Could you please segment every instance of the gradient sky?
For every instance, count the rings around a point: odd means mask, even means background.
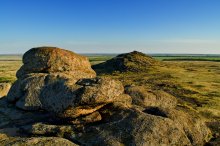
[[[182,53],[213,54],[220,54],[220,0],[0,0],[0,54],[11,53],[23,53],[32,47],[43,46],[55,46],[71,50],[80,53],[119,53],[137,50],[147,53]]]

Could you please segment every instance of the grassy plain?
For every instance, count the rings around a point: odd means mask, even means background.
[[[215,131],[220,131],[220,66],[220,57],[194,57],[188,57],[188,62],[186,56],[181,56],[177,57],[157,56],[156,59],[160,60],[164,60],[162,66],[158,66],[153,69],[151,69],[147,72],[139,73],[138,75],[130,72],[126,73],[120,73],[116,72],[112,74],[101,74],[101,76],[110,76],[118,79],[122,81],[125,86],[130,84],[137,85],[141,85],[148,86],[154,89],[161,89],[177,97],[179,101],[179,107],[187,108],[187,109],[196,111],[197,113],[201,115],[210,122],[217,123],[215,126],[212,125]],[[16,79],[15,74],[22,64],[21,60],[21,56],[0,56],[0,82],[14,82]],[[100,63],[114,57],[114,55],[97,55],[95,56],[88,56],[91,64],[95,64]],[[201,62],[201,58],[207,60]]]
[[[220,56],[155,56],[154,58],[164,61],[211,61],[220,62]]]
[[[16,75],[15,77],[16,72],[20,67],[22,64],[22,56],[20,55],[0,55],[0,83],[3,82],[9,82],[11,83],[15,81],[16,79]]]
[[[130,72],[126,73],[120,73],[116,72],[110,75],[108,74],[100,74],[103,76],[111,76],[120,80],[126,85],[131,85],[129,84],[137,85],[141,85],[148,86],[156,90],[161,89],[175,96],[179,99],[179,106],[191,109],[196,111],[200,114],[209,119],[220,119],[220,62],[202,61],[163,61],[163,65],[152,69],[149,69],[148,72],[135,74]]]

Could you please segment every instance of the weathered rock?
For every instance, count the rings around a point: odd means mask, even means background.
[[[11,88],[11,84],[9,83],[0,83],[0,98],[6,96],[7,95],[10,88]]]
[[[143,86],[134,86],[132,87],[128,87],[125,89],[125,93],[129,94],[132,98],[132,103],[139,106],[145,107],[150,106],[154,106],[166,108],[174,108],[177,104],[177,99],[173,96],[161,90],[152,90]]]
[[[72,130],[70,126],[41,126],[44,124],[36,124],[34,123],[53,121],[49,119],[51,119],[51,115],[47,113],[43,112],[29,112],[17,109],[17,108],[10,104],[8,104],[6,98],[2,98],[4,99],[0,99],[0,145],[54,145],[77,145],[65,139],[61,138],[66,132],[71,133],[71,129]],[[25,134],[24,131],[24,126],[26,129],[27,134],[39,135],[41,136],[45,134],[46,137],[32,137],[26,138],[20,138]],[[57,134],[53,136],[60,136],[58,137],[47,137],[50,134],[54,134],[56,133]],[[31,131],[33,132],[29,133],[27,131],[29,125],[29,132]],[[17,137],[13,137],[15,136],[19,136]],[[27,137],[27,135],[24,136]]]
[[[70,107],[66,109],[62,112],[58,114],[58,117],[66,119],[71,119],[76,118],[81,116],[90,114],[98,110],[107,104],[102,104],[100,105],[87,105],[89,106],[83,105],[85,106]]]
[[[75,144],[68,140],[63,138],[55,137],[33,137],[29,138],[13,137],[8,137],[7,135],[1,134],[0,135],[0,144],[6,146],[21,146],[19,145],[26,146],[32,145],[37,146],[42,146],[51,145],[58,146],[62,145],[69,146],[77,146],[77,144]]]
[[[184,133],[183,129],[179,128],[177,124],[171,120],[167,118],[151,115],[136,110],[120,107],[112,107],[113,109],[109,107],[105,110],[100,113],[105,115],[110,111],[110,117],[106,116],[109,120],[105,121],[105,116],[103,115],[103,123],[99,125],[91,126],[86,127],[84,133],[79,135],[77,138],[80,143],[86,145],[109,145],[113,146],[118,145],[134,145],[138,146],[149,145],[191,145],[190,141]]]
[[[70,74],[75,74],[75,77],[81,78],[85,77],[86,78],[95,77],[96,73],[91,69],[91,66],[87,58],[83,56],[74,53],[70,51],[54,47],[41,47],[37,48],[33,48],[26,52],[23,56],[23,61],[24,65],[21,67],[17,73],[17,77],[19,78],[25,75],[25,74],[34,73],[51,73],[66,72],[64,73],[73,72]]]
[[[194,114],[190,116],[188,112],[184,112],[179,110],[173,109],[167,109],[155,107],[147,107],[143,112],[153,115],[165,117],[170,119],[175,122],[178,126],[179,128],[183,129],[186,135],[192,144],[193,145],[204,145],[209,139],[211,135],[211,133],[207,126],[205,125],[205,121],[201,118],[198,116],[196,116],[196,113],[191,113]]]
[[[32,75],[28,77],[21,81],[21,85],[20,89],[22,94],[16,103],[16,106],[19,108],[26,110],[37,110],[41,109],[42,105],[39,99],[40,97],[39,98],[42,89],[45,84],[45,82],[46,74],[32,74]],[[14,89],[17,90],[19,89]]]
[[[91,104],[98,104],[105,103],[116,102],[118,96],[124,93],[124,88],[121,82],[117,80],[112,79],[107,77],[98,77],[100,78],[86,79],[80,79],[76,84],[85,86],[84,87],[81,93],[79,93],[80,99],[80,104],[84,105]]]
[[[101,107],[98,111],[96,110],[84,116],[81,115],[74,119],[69,120],[69,123],[74,124],[84,124],[99,121],[99,124],[94,126],[87,126],[85,132],[81,133],[72,133],[72,128],[68,126],[47,125],[41,124],[34,124],[37,122],[48,120],[48,116],[38,112],[27,112],[16,109],[11,105],[7,105],[5,99],[0,99],[0,109],[1,117],[0,128],[5,128],[0,130],[0,132],[10,134],[19,135],[19,129],[23,129],[30,134],[37,135],[46,135],[59,136],[70,135],[69,138],[81,144],[90,145],[115,145],[119,144],[130,145],[179,145],[203,145],[206,138],[207,140],[208,130],[202,121],[198,121],[190,118],[190,116],[182,112],[177,111],[173,109],[166,109],[156,108],[150,109],[150,106],[143,112],[127,107],[124,103],[118,102]],[[13,138],[6,141],[1,141],[0,144],[8,144],[5,142],[14,142]],[[13,126],[22,127],[18,129]],[[31,125],[26,126],[24,125],[31,123]],[[22,139],[22,141],[26,141],[26,139]],[[24,144],[23,142],[18,144]],[[82,107],[82,109],[86,107]],[[17,138],[16,143],[17,145]]]
[[[95,74],[86,58],[65,50],[54,48],[41,48],[34,48],[25,53],[23,60],[24,64],[17,73],[18,79],[11,88],[7,96],[0,99],[0,132],[8,135],[0,135],[0,145],[53,145],[76,145],[68,140],[57,137],[64,137],[80,145],[135,145],[139,146],[146,145],[203,145],[208,138],[209,131],[203,121],[198,118],[175,109],[177,103],[176,98],[161,90],[152,90],[142,86],[131,87],[127,87],[125,95],[123,84],[119,81],[106,77],[100,77],[92,78]],[[111,68],[121,71],[145,71],[159,62],[139,52],[133,52],[127,54],[119,55]],[[32,137],[34,136],[48,136],[46,137]]]
[[[48,97],[49,102],[53,97],[50,96],[58,96],[51,100],[54,100],[60,104],[60,107],[66,108],[70,103],[74,103],[73,100],[76,100],[74,92],[75,86],[76,81],[82,78],[88,78],[96,76],[95,72],[91,69],[91,66],[87,58],[66,50],[61,49],[52,47],[41,47],[39,48],[34,48],[26,52],[23,57],[23,62],[24,64],[17,73],[18,80],[13,84],[8,94],[7,98],[9,102],[16,102],[16,107],[26,110],[41,110],[43,106],[41,100]],[[43,90],[47,90],[48,88],[49,92],[43,92]],[[58,89],[54,92],[52,88]],[[52,107],[57,108],[56,105]]]
[[[131,96],[130,96],[127,94],[122,94],[116,98],[118,99],[113,103],[120,103],[125,105],[129,107],[132,105],[132,100]]]
[[[38,74],[34,73],[30,74],[23,79],[18,80],[13,86],[10,93],[7,97],[9,101],[16,101],[16,106],[22,109],[27,110],[37,110],[42,109],[56,114],[63,118],[75,118],[79,116],[84,115],[90,114],[99,109],[105,105],[112,102],[123,102],[126,104],[130,104],[131,100],[130,96],[123,94],[124,90],[123,85],[119,81],[108,78],[102,78],[82,79],[78,81],[76,85],[75,85],[73,80],[64,77],[60,75],[48,74],[40,73]]]
[[[80,79],[76,84],[78,85],[68,87],[61,84],[60,83],[56,84],[51,84],[45,87],[42,92],[42,96],[41,103],[43,103],[43,105],[44,109],[54,113],[63,118],[75,118],[79,116],[90,114],[94,112],[102,107],[107,104],[113,102],[121,102],[124,100],[129,100],[129,96],[123,99],[121,95],[123,95],[124,89],[122,83],[116,80],[115,80],[108,78],[93,78],[91,79]],[[122,98],[117,98],[120,97]]]
[[[17,100],[23,96],[21,85],[22,83],[22,79],[19,79],[15,81],[12,85],[7,95],[7,99],[9,102],[13,102],[13,103],[17,101]]]
[[[75,85],[70,85],[66,83],[68,82],[59,81],[59,80],[57,81],[53,80],[55,81],[47,85],[42,88],[42,91],[39,97],[42,104],[42,109],[43,109],[56,114],[62,113],[63,111],[69,107],[74,105],[78,103],[79,97],[76,95],[79,88],[81,88],[81,86]]]
[[[66,134],[68,134],[74,132],[72,127],[69,125],[54,125],[42,123],[33,123],[35,124],[25,125],[21,127],[22,130],[21,131],[27,134],[32,135],[48,135],[58,137],[62,137]]]
[[[179,127],[182,127],[184,130],[186,134],[190,141],[191,141],[192,145],[203,145],[209,140],[211,136],[211,132],[206,125],[204,120],[197,115],[197,113],[191,113],[194,115],[191,115],[187,112],[182,111],[173,109],[165,109],[164,112],[168,118],[172,119],[175,123],[179,124]]]
[[[108,78],[103,78],[83,79],[79,80],[75,86],[75,80],[66,78],[61,75],[47,74],[40,73],[38,74],[34,73],[30,74],[23,79],[18,80],[13,86],[10,91],[7,99],[12,102],[16,102],[16,107],[26,110],[38,110],[43,109],[59,115],[63,117],[71,116],[71,118],[76,118],[77,116],[89,114],[97,110],[103,106],[109,103],[114,102],[131,102],[130,96],[123,95],[124,90],[123,85],[119,81]]]
[[[6,99],[7,98],[3,98],[1,99],[0,100],[0,129],[5,128],[13,128],[17,126],[19,127],[20,126],[33,123],[36,122],[40,122],[47,121],[51,119],[51,115],[49,113],[41,111],[29,112],[22,110],[20,110],[13,105],[8,103]]]
[[[36,110],[43,109],[43,103],[41,103],[41,99],[46,98],[54,98],[51,100],[58,99],[53,96],[55,96],[59,97],[60,101],[57,101],[60,106],[63,106],[62,103],[68,103],[69,105],[69,101],[70,100],[66,101],[68,99],[73,100],[74,98],[74,93],[76,85],[74,85],[76,81],[75,79],[70,76],[65,74],[53,73],[49,74],[41,73],[34,73],[27,75],[25,78],[19,79],[15,82],[10,90],[8,95],[7,98],[9,102],[16,102],[16,106],[19,108],[26,110]],[[50,92],[43,92],[43,90],[47,90]],[[69,97],[64,98],[62,97],[67,96]],[[43,95],[45,94],[50,94],[48,95]]]
[[[97,111],[96,111],[92,113],[88,115],[87,115],[74,119],[73,119],[69,122],[72,124],[85,124],[92,123],[96,122],[101,121],[102,118],[99,112]]]

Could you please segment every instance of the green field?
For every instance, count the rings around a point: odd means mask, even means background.
[[[152,55],[152,57],[158,60],[165,61],[211,61],[220,62],[220,55],[186,55]],[[103,62],[112,58],[116,56],[118,54],[82,54],[88,57],[90,62],[93,64],[97,64],[98,63]],[[22,55],[0,55],[0,61],[18,61],[22,60]]]
[[[213,61],[220,62],[220,56],[155,56],[154,58],[159,60],[166,61]]]

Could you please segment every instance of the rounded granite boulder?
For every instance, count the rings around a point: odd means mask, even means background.
[[[89,61],[86,57],[76,54],[73,52],[66,50],[54,47],[40,47],[36,48],[33,48],[26,52],[23,56],[23,61],[24,65],[19,69],[16,75],[19,78],[27,74],[32,73],[52,73],[65,72],[73,74],[77,74],[80,75],[81,73],[85,76],[89,78],[90,77],[95,77],[96,75],[95,71],[92,69]]]

